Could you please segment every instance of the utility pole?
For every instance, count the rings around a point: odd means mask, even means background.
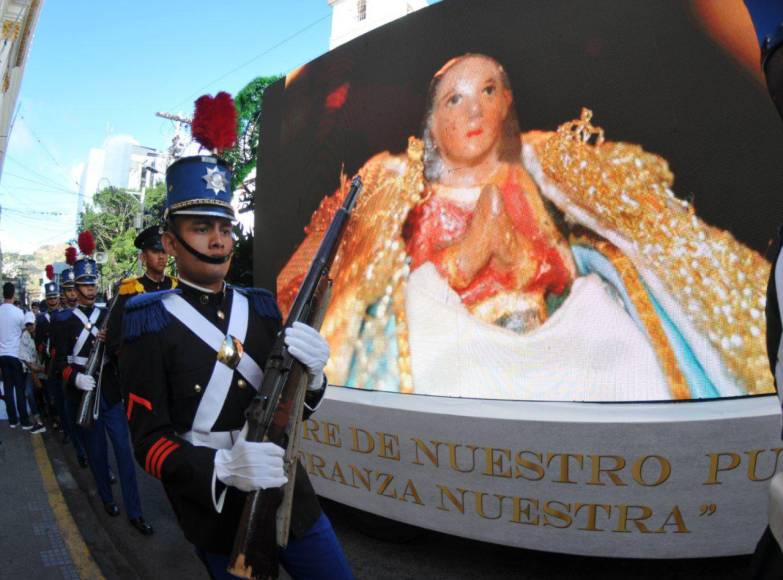
[[[172,121],[176,132],[172,138],[171,144],[168,149],[169,154],[174,161],[184,155],[192,140],[185,134],[185,127],[192,125],[192,119],[184,116],[166,112],[156,112],[155,116]]]

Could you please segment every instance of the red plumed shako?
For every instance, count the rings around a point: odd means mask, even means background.
[[[235,104],[231,96],[225,92],[219,92],[216,96],[206,95],[199,97],[195,102],[195,108],[191,131],[194,138],[204,147],[214,152],[219,153],[234,146],[236,142],[237,116]]]
[[[95,249],[95,241],[92,232],[87,229],[79,234],[77,241],[79,248],[84,256],[91,256]]]
[[[75,247],[70,246],[65,249],[65,259],[66,263],[70,266],[74,265],[77,259],[77,251]]]

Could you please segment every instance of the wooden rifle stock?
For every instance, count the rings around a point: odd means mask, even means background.
[[[257,579],[278,578],[278,549],[286,545],[296,470],[298,462],[298,444],[303,405],[309,378],[303,366],[290,355],[284,342],[285,329],[299,321],[319,329],[326,309],[331,282],[328,275],[352,210],[362,186],[361,178],[355,176],[342,206],[336,213],[324,237],[280,333],[277,337],[266,362],[262,384],[257,395],[247,410],[247,441],[269,441],[286,449],[284,461],[289,482],[283,487],[256,491],[248,495],[242,515],[229,562],[229,572],[239,577]]]

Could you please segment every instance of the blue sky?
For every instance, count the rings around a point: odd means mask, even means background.
[[[61,242],[73,237],[76,212],[74,167],[85,161],[90,148],[99,146],[111,135],[130,134],[142,144],[164,149],[172,132],[171,123],[153,116],[159,110],[192,114],[192,102],[201,94],[226,90],[234,94],[255,76],[287,72],[327,51],[331,10],[326,0],[234,0],[218,3],[205,0],[147,0],[98,2],[83,0],[46,0],[29,54],[19,99],[19,109],[0,183],[0,202],[3,207],[0,236],[3,251],[32,251],[41,244]],[[57,217],[39,212],[58,212]]]

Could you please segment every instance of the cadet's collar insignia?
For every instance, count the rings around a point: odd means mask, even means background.
[[[206,189],[212,190],[216,196],[221,192],[227,191],[227,186],[225,174],[218,169],[218,167],[214,167],[210,168],[207,168],[207,172],[202,178],[206,183]]]

